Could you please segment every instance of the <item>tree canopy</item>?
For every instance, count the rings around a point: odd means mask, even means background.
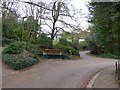
[[[109,53],[117,55],[120,54],[120,47],[119,43],[120,37],[120,29],[119,31],[120,27],[120,2],[93,2],[91,3],[90,4],[89,10],[90,12],[90,21],[92,24],[90,29],[91,31],[91,35],[89,43],[90,44],[90,48],[92,53]]]

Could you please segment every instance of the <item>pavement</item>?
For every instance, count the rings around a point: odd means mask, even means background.
[[[94,56],[86,55],[86,52],[81,52],[80,55],[81,55],[81,59],[79,60],[50,60],[40,63],[37,64],[24,70],[17,71],[13,70],[12,70],[7,66],[3,64],[2,73],[2,81],[3,79],[2,86],[4,88],[85,88],[89,82],[97,72],[101,71],[102,69],[108,67],[112,67],[106,69],[98,75],[98,76],[94,81],[93,88],[104,88],[106,85],[106,88],[112,87],[117,88],[117,84],[115,80],[116,76],[115,78],[114,72],[115,72],[114,68],[114,64],[116,60],[111,59],[99,58]],[[103,85],[104,83],[104,87]]]
[[[117,77],[115,71],[115,66],[110,67],[106,68],[105,69],[101,71],[95,80],[93,85],[92,88],[118,88],[118,84]],[[119,88],[120,88],[120,87],[119,86]]]

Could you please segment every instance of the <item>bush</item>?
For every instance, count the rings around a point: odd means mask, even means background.
[[[37,56],[42,56],[43,55],[42,51],[40,51],[38,47],[36,45],[30,44],[28,46],[28,50],[31,54],[32,53]]]
[[[8,47],[4,49],[3,53],[16,54],[22,53],[24,48],[24,45],[23,44],[25,43],[18,41],[17,42],[11,43]]]
[[[67,46],[72,46],[72,43],[69,41],[66,40],[68,39],[60,38],[59,41],[60,44]]]
[[[42,56],[43,54],[41,51],[35,48],[36,49],[31,49],[31,53],[32,53],[38,56]]]
[[[13,39],[9,39],[5,37],[2,37],[2,46],[6,46],[11,43],[14,42],[16,41]]]
[[[74,55],[78,55],[79,56],[80,55],[78,50],[71,48],[71,50],[70,50],[73,56]]]
[[[79,42],[77,45],[77,49],[81,50],[79,51],[84,51],[88,50],[88,46],[86,42],[87,41],[82,41],[84,42]]]
[[[99,54],[98,56],[106,58],[109,58],[120,59],[120,57],[117,55],[116,55],[109,53],[102,53],[104,54]]]
[[[38,38],[38,41],[41,47],[42,46],[48,48],[52,48],[52,41],[49,37],[48,38],[46,34],[42,33]]]
[[[91,54],[101,54],[105,52],[104,50],[105,50],[103,46],[98,43],[97,41],[92,38],[91,38],[88,40],[87,41],[89,47],[89,51],[90,49]]]
[[[12,68],[15,70],[23,69],[29,66],[36,64],[38,61],[38,59],[36,58],[30,57],[30,54],[29,53],[24,51],[23,53],[19,54],[3,54],[2,58],[4,58],[2,60]]]
[[[64,52],[71,53],[69,54],[75,55],[79,55],[79,51],[69,46],[67,46],[57,43],[59,44],[54,45],[54,48],[59,49]]]

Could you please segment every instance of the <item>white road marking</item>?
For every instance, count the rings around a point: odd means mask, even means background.
[[[91,79],[86,88],[93,88],[93,86],[95,82],[95,81],[99,75],[99,74],[103,72],[106,68],[105,68],[101,70]]]

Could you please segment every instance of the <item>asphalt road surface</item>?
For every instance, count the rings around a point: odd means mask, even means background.
[[[29,68],[25,70],[19,71],[11,71],[12,74],[5,74],[6,68],[3,67],[3,73],[2,80],[3,78],[2,87],[5,88],[84,88],[92,77],[100,70],[104,68],[109,66],[113,66],[116,60],[110,59],[98,58],[94,56],[84,54],[87,52],[80,52],[81,58],[80,60],[51,60],[40,63]]]

